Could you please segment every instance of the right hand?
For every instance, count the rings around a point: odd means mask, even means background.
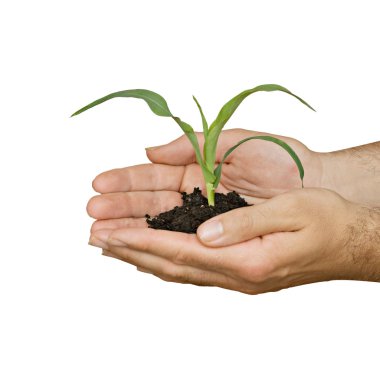
[[[200,167],[195,161],[194,151],[186,136],[181,137],[165,145],[147,149],[147,156],[152,163],[111,170],[98,175],[93,182],[94,190],[102,194],[90,199],[87,208],[89,215],[99,220],[94,223],[92,231],[100,229],[112,229],[124,227],[143,227],[147,225],[144,218],[145,214],[155,215],[181,204],[181,191],[192,192],[194,187],[198,186],[205,192],[204,182]],[[294,162],[287,152],[277,145],[268,141],[252,140],[241,145],[227,158],[222,169],[221,179],[217,192],[226,193],[233,190],[244,196],[249,203],[256,203],[297,187],[301,185],[298,170]],[[283,140],[293,148],[299,157],[305,169],[305,178],[304,183],[306,187],[319,187],[322,179],[322,164],[319,154],[310,150],[304,145],[295,139],[272,135]],[[241,129],[224,130],[219,137],[216,159],[218,163],[227,150],[241,140],[251,136],[271,134],[250,131]],[[197,133],[201,151],[203,148],[203,133]]]
[[[197,235],[144,228],[127,228],[96,231],[90,239],[91,244],[104,249],[103,254],[126,262],[135,266],[141,271],[152,274],[166,281],[221,287],[252,294],[256,294],[314,282],[341,279],[380,281],[380,212],[348,201],[336,193],[326,189],[315,189],[308,188],[293,190],[270,199],[261,204],[232,210],[208,220],[199,227]]]

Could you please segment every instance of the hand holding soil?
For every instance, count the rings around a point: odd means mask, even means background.
[[[147,148],[147,155],[152,163],[107,171],[97,176],[93,182],[93,188],[102,195],[93,196],[88,205],[88,213],[99,221],[94,223],[93,229],[108,228],[110,224],[120,227],[125,226],[134,226],[145,227],[145,214],[153,216],[177,206],[182,205],[181,192],[191,193],[195,187],[199,187],[204,193],[205,185],[200,166],[196,163],[194,150],[186,137],[183,136],[161,147]],[[293,188],[300,187],[299,173],[295,164],[288,154],[279,146],[259,140],[255,140],[246,143],[229,156],[223,165],[221,180],[216,192],[225,193],[235,191],[244,197],[249,204],[257,203]],[[311,151],[301,143],[291,138],[276,136],[287,142],[298,154],[306,167],[305,186],[318,186],[322,178],[322,164],[319,154]],[[220,137],[216,157],[216,163],[220,160],[230,146],[242,139],[251,136],[269,134],[240,129],[224,130]],[[204,140],[202,133],[196,133],[202,149]]]
[[[219,191],[226,192],[233,190],[243,195],[254,206],[236,209],[212,219],[198,228],[198,236],[189,234],[148,229],[144,217],[146,213],[154,215],[181,204],[181,191],[191,192],[194,186],[204,188],[201,170],[195,162],[194,152],[189,142],[182,137],[164,146],[147,150],[147,155],[153,163],[109,171],[98,176],[93,183],[94,189],[102,194],[91,199],[88,205],[88,213],[97,219],[92,228],[91,244],[104,248],[104,254],[126,261],[165,280],[223,287],[248,293],[258,293],[318,281],[337,279],[380,280],[380,236],[380,213],[371,207],[380,207],[379,160],[380,142],[343,151],[322,154],[311,151],[298,141],[282,137],[296,152],[303,162],[305,169],[305,186],[335,190],[342,196],[324,189],[293,189],[299,186],[298,171],[288,154],[277,146],[260,141],[246,143],[229,156],[223,169]],[[257,132],[239,130],[222,131],[217,153],[217,160],[231,144]],[[216,220],[222,222],[222,238],[216,241],[200,236],[207,224]]]
[[[143,228],[128,228],[94,231],[91,242],[103,248],[104,255],[116,258],[136,266],[140,270],[154,275],[166,281],[211,286],[217,286],[250,294],[256,294],[313,282],[340,279],[367,280],[380,281],[379,261],[380,263],[379,236],[380,213],[347,201],[334,192],[323,189],[298,189],[283,194],[255,206],[234,210],[219,216],[214,220],[222,220],[225,231],[222,235],[222,240],[202,244],[198,236],[177,232],[159,231]]]

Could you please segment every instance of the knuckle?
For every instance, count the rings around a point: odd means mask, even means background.
[[[267,279],[269,270],[265,268],[265,267],[261,265],[256,265],[258,266],[252,266],[249,268],[247,273],[251,282],[257,283],[261,283],[265,281]]]
[[[272,266],[266,263],[257,263],[255,264],[251,264],[244,267],[242,269],[240,273],[241,277],[249,282],[257,284],[258,283],[262,283],[266,281],[269,277],[272,271]]]
[[[242,208],[243,211],[241,215],[236,218],[235,222],[239,222],[238,225],[241,232],[245,232],[250,234],[254,234],[254,233],[262,223],[270,219],[273,213],[271,208],[264,205],[257,206],[250,207]]]
[[[111,176],[112,182],[114,186],[123,186],[125,191],[133,191],[134,189],[133,183],[134,179],[133,180],[132,171],[128,168],[124,168],[126,169],[115,169],[112,174]],[[122,174],[120,173],[122,170]]]
[[[104,222],[102,221],[97,220],[93,222],[91,226],[90,232],[92,233],[103,228],[104,224]]]
[[[174,280],[169,277],[164,275],[154,274],[153,275],[162,280],[166,282],[175,282]]]
[[[247,131],[246,129],[240,128],[233,128],[229,130],[235,133],[240,133],[238,134],[246,133]]]
[[[260,205],[258,210],[257,208],[257,213],[263,221],[271,219],[271,218],[273,214],[273,209],[269,206],[265,205],[261,205],[261,207]]]
[[[201,272],[198,272],[194,275],[193,276],[192,281],[191,279],[192,284],[200,286],[208,286],[212,285],[209,282],[208,273],[203,271],[199,271]]]
[[[149,241],[145,241],[141,240],[138,245],[138,250],[143,252],[147,252],[148,253],[152,251],[151,242]]]
[[[293,191],[284,193],[278,196],[273,198],[276,202],[276,206],[279,206],[291,216],[300,214],[300,209],[303,208],[309,204],[310,200],[304,193],[303,189]]]
[[[254,220],[251,213],[250,215],[249,212],[244,212],[244,214],[243,214],[239,217],[240,227],[243,231],[248,230],[248,231],[253,230],[255,223],[254,225]]]
[[[126,207],[130,207],[133,206],[133,195],[132,195],[128,192],[124,191],[126,192],[122,192],[122,194],[120,194],[122,200],[123,198],[123,205],[124,203]]]
[[[149,176],[146,177],[149,178],[153,184],[153,187],[156,189],[158,187],[163,185],[162,182],[163,179],[168,177],[163,174],[162,175],[161,165],[157,164],[150,164],[149,166],[149,170],[146,170],[149,172]]]
[[[151,193],[151,210],[158,210],[158,212],[163,212],[165,211],[163,199],[160,198],[160,194],[156,191],[155,191]]]
[[[128,250],[124,250],[112,248],[112,250],[111,252],[118,255],[122,260],[123,261],[128,263],[134,265],[134,262],[132,257],[131,256],[129,251]],[[112,242],[112,239],[111,239],[108,241]]]
[[[163,269],[163,273],[165,277],[172,279],[170,280],[179,281],[183,281],[183,280],[185,276],[176,266],[172,265],[169,265]]]
[[[292,196],[291,196],[289,200],[284,204],[284,212],[285,210],[287,216],[291,217],[295,217],[299,215],[300,214],[300,210],[304,208],[310,203],[308,202],[299,196],[300,197]]]
[[[178,248],[175,252],[172,260],[174,264],[181,265],[187,262],[188,256],[181,247],[179,250]]]

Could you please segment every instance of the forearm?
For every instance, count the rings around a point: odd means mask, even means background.
[[[357,209],[356,219],[347,228],[347,238],[344,246],[347,256],[348,279],[371,281],[375,281],[380,282],[380,209],[374,208],[361,207]]]
[[[321,181],[321,187],[330,189],[337,192],[348,200],[372,207],[380,207],[380,142],[373,143],[344,150],[320,154],[323,171]]]

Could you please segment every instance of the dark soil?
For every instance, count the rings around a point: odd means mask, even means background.
[[[148,215],[146,215],[146,220],[150,228],[189,233],[195,233],[198,227],[205,221],[215,216],[237,208],[243,207],[248,205],[246,201],[242,198],[234,191],[227,194],[215,193],[215,206],[209,206],[207,199],[202,194],[200,188],[194,188],[193,193],[189,194],[183,192],[182,195],[183,205],[179,207],[177,206],[173,209],[169,211],[161,213],[157,216],[152,218]]]

